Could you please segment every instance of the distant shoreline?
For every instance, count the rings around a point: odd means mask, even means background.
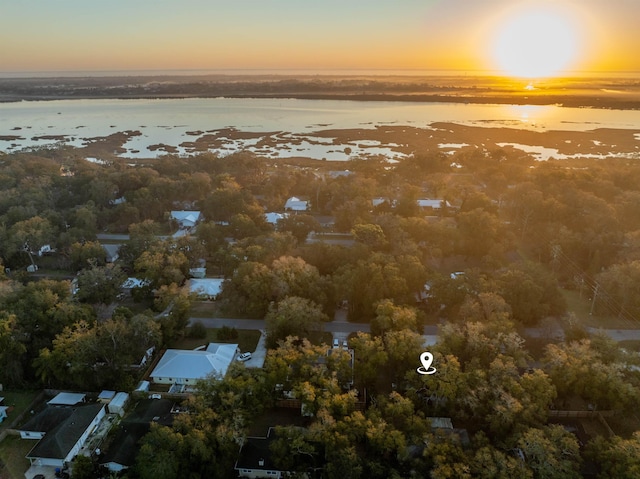
[[[443,103],[535,105],[539,106],[550,105],[575,108],[594,108],[616,110],[640,110],[640,100],[616,100],[585,97],[571,97],[555,96],[531,98],[504,96],[464,97],[453,96],[416,94],[412,95],[372,94],[367,95],[307,94],[221,95],[184,95],[119,95],[115,96],[97,95],[36,96],[25,98],[0,98],[0,103],[7,103],[67,100],[97,100],[101,99],[110,100],[174,100],[196,98],[282,99],[317,100],[402,102]]]
[[[555,105],[567,107],[631,110],[640,110],[640,78],[563,78],[534,81],[517,80],[486,76],[381,76],[350,76],[222,75],[177,76],[86,77],[30,78],[0,78],[0,102],[112,99],[240,98],[369,101],[535,105]]]

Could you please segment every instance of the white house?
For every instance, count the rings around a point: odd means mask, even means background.
[[[193,228],[200,220],[201,215],[200,211],[191,211],[182,210],[178,211],[170,211],[170,218],[178,223],[180,229],[186,229]]]
[[[96,429],[106,413],[104,404],[98,403],[74,407],[52,407],[46,408],[67,416],[43,436],[26,457],[32,465],[39,466],[63,467],[64,463],[69,463],[81,450],[88,438]]]
[[[296,197],[291,197],[286,201],[284,209],[294,211],[307,211],[308,207],[308,202],[300,199]]]
[[[268,212],[270,213],[265,213],[265,218],[267,223],[274,225],[277,225],[278,221],[279,221],[287,217],[288,215],[286,214],[274,212]]]
[[[223,278],[192,278],[188,281],[190,293],[193,293],[200,298],[215,298],[222,290]]]
[[[198,381],[211,376],[220,378],[224,377],[230,364],[235,358],[238,351],[238,344],[210,343],[205,350],[184,350],[168,349],[162,357],[150,375],[151,380],[155,383],[164,384],[195,385]]]

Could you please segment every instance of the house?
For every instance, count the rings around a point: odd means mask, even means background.
[[[170,211],[170,219],[176,221],[180,229],[188,229],[192,228],[200,221],[201,217],[200,211],[195,211],[193,210],[189,211],[182,210],[178,211]]]
[[[247,437],[240,450],[234,469],[238,472],[238,477],[251,478],[277,478],[290,477],[294,474],[290,471],[279,470],[273,462],[270,445],[275,439],[275,429],[270,427],[266,437]],[[309,477],[306,473],[299,474],[294,477]],[[310,467],[314,464],[308,463]]]
[[[284,208],[285,210],[296,211],[307,211],[309,202],[302,200],[297,197],[290,197],[286,202]]]
[[[275,438],[273,427],[268,429],[267,437],[247,437],[239,452],[239,456],[234,467],[240,478],[283,478],[289,472],[280,470],[276,467],[272,460],[270,445]]]
[[[381,197],[376,197],[378,198],[373,198],[371,201],[373,207],[375,208],[380,206],[386,203],[390,206],[392,206],[392,202],[389,201],[389,199]]]
[[[133,410],[120,422],[120,428],[114,437],[101,461],[101,465],[105,466],[112,472],[119,472],[133,466],[139,449],[139,441],[149,430],[152,422],[167,426],[173,424],[173,417],[171,413],[173,405],[172,401],[161,399],[146,399],[138,402]]]
[[[423,210],[439,210],[444,206],[450,208],[451,204],[448,201],[439,199],[418,199],[417,202],[418,206]]]
[[[121,246],[120,244],[103,244],[101,245],[105,252],[106,256],[106,262],[111,263],[115,262],[119,257],[119,250]]]
[[[222,290],[223,278],[191,278],[188,282],[190,293],[194,293],[199,299],[214,299],[219,295]]]
[[[273,225],[277,225],[278,221],[282,220],[288,216],[286,213],[268,212],[270,213],[265,213],[265,218],[266,222]]]
[[[205,278],[206,274],[206,261],[203,257],[197,261],[197,266],[193,267],[189,269],[189,275],[193,278]]]
[[[131,290],[135,288],[141,288],[147,286],[151,284],[150,280],[136,278],[134,277],[129,277],[124,281],[120,287],[123,290]]]
[[[67,463],[71,462],[80,451],[87,440],[96,429],[106,413],[104,404],[96,403],[92,404],[72,407],[68,406],[48,406],[44,411],[49,419],[58,423],[49,430],[45,432],[34,448],[25,457],[30,461],[31,465],[42,466],[62,467]]]
[[[200,380],[213,376],[219,378],[224,377],[230,365],[238,352],[238,344],[210,343],[205,350],[184,350],[168,349],[164,354],[150,375],[151,380],[158,384],[193,386]]]

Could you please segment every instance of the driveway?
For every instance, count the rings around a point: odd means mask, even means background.
[[[266,334],[264,330],[261,330],[261,335],[257,344],[255,351],[252,352],[252,357],[244,363],[246,368],[262,368],[264,364],[266,356],[267,351],[266,344]]]

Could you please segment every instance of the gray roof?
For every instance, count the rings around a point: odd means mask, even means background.
[[[46,433],[52,430],[62,422],[68,418],[73,412],[73,408],[65,407],[47,406],[47,407],[27,421],[24,425],[19,428],[20,431]]]
[[[126,467],[130,467],[135,463],[135,459],[139,448],[139,440],[149,431],[151,422],[155,422],[169,427],[173,421],[173,417],[171,414],[173,403],[168,400],[146,399],[140,401],[131,413],[125,417],[121,423],[120,429],[112,441],[106,453],[101,462],[103,464],[119,464]]]
[[[75,445],[104,407],[102,403],[89,405],[72,408],[72,414],[55,427],[54,429],[47,433],[29,453],[26,458],[48,458],[64,460]],[[58,408],[62,410],[67,408]]]

